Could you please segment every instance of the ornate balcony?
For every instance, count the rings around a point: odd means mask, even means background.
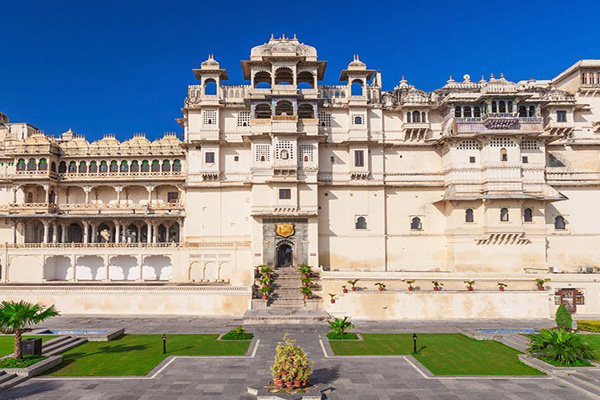
[[[485,115],[482,119],[482,123],[487,129],[494,130],[501,130],[514,129],[518,124],[519,120],[518,113],[490,113]]]

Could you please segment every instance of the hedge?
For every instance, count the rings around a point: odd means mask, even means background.
[[[576,322],[579,330],[587,331],[592,332],[600,332],[600,321],[582,320]]]

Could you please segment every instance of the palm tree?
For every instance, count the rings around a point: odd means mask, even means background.
[[[346,332],[346,330],[351,328],[355,326],[349,321],[349,320],[347,316],[346,315],[343,319],[341,318],[336,318],[333,320],[328,322],[330,326],[331,331],[335,333],[336,335],[343,336]]]
[[[33,304],[23,301],[18,302],[8,301],[2,301],[0,304],[0,330],[6,333],[14,334],[14,358],[18,359],[22,359],[22,333],[32,330],[27,326],[35,325],[51,317],[59,315],[53,306],[46,308],[41,304]]]
[[[530,345],[527,351],[531,354],[537,354],[554,360],[560,364],[568,366],[572,365],[578,361],[588,359],[594,360],[598,358],[599,352],[591,342],[587,341],[585,335],[569,332],[560,329],[558,330],[541,330],[539,334],[531,335],[531,340]]]

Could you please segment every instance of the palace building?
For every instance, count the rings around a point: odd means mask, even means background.
[[[147,314],[242,315],[248,310],[272,307],[256,295],[254,267],[263,264],[276,269],[309,264],[320,274],[312,300],[288,303],[288,308],[310,308],[364,319],[547,317],[563,302],[575,314],[600,314],[600,207],[600,60],[581,60],[552,79],[513,82],[503,75],[449,81],[432,93],[418,89],[403,78],[393,90],[383,91],[381,73],[355,57],[339,75],[340,86],[321,86],[326,66],[313,47],[284,36],[252,48],[249,59],[241,62],[246,85],[227,85],[227,71],[211,56],[193,71],[199,83],[188,87],[180,119],[183,135],[168,133],[153,142],[140,133],[122,143],[113,134],[92,142],[70,129],[58,136],[48,135],[29,124],[12,122],[0,113],[0,297],[55,304],[64,314]],[[343,293],[341,285],[358,278],[358,292]],[[535,285],[537,279],[551,278],[542,291]],[[443,291],[433,292],[431,281],[443,282]],[[474,280],[475,291],[467,291],[464,281]],[[386,283],[386,291],[377,292],[376,282]],[[407,292],[407,279],[418,289]]]

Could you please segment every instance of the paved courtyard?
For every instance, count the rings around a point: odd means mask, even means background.
[[[466,400],[537,399],[552,400],[596,398],[560,379],[547,377],[499,377],[493,378],[471,377],[430,377],[418,370],[404,357],[332,357],[330,349],[326,357],[323,347],[328,348],[324,335],[328,330],[325,325],[313,326],[264,326],[248,327],[259,339],[259,346],[249,349],[256,354],[243,357],[178,357],[164,362],[146,377],[104,378],[36,378],[0,394],[0,399],[89,400],[210,399],[253,399],[246,392],[248,386],[257,386],[268,381],[270,377],[269,370],[274,354],[274,348],[284,332],[289,332],[316,362],[312,382],[332,389],[326,395],[326,399],[341,399]],[[187,332],[186,327],[193,326],[195,332],[222,332],[240,321],[228,320],[181,318],[156,319],[150,318],[129,319],[125,318],[72,318],[60,317],[49,322],[48,326],[66,328],[75,327],[84,328],[125,327],[129,333]],[[445,331],[453,331],[460,326],[479,327],[540,327],[552,324],[548,321],[488,321],[484,324],[464,322],[438,323],[400,323],[358,324],[361,331],[385,329],[389,332],[399,332],[401,327],[408,331],[424,332],[445,327]]]

